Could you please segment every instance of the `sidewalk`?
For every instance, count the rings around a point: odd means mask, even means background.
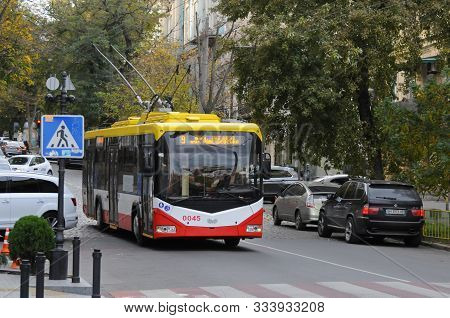
[[[44,298],[89,298],[91,294],[91,285],[82,278],[80,284],[73,284],[69,278],[67,281],[50,281],[46,275],[44,282]],[[3,270],[0,274],[0,298],[20,298],[20,272],[8,273]],[[36,280],[35,276],[30,276],[30,285],[29,292],[30,298],[34,298],[36,293]]]

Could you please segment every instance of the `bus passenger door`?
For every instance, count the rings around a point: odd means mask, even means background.
[[[108,152],[108,162],[109,170],[108,177],[109,207],[109,223],[114,225],[118,225],[118,195],[117,197],[118,191],[117,181],[118,167],[118,145],[110,145]]]
[[[87,215],[91,217],[95,217],[95,213],[96,213],[95,209],[94,194],[94,165],[95,147],[89,147],[85,153],[85,157],[83,161],[84,166],[83,167],[83,178],[84,176],[83,185],[83,193],[85,201],[87,211]]]
[[[141,197],[142,195],[143,228],[143,232],[153,236],[153,206],[152,202],[153,194],[153,177],[142,175],[142,190]]]

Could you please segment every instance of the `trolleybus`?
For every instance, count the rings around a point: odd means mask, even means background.
[[[85,156],[83,162],[83,211],[89,217],[95,219],[99,228],[125,229],[132,232],[140,245],[147,238],[153,239],[172,238],[201,238],[224,239],[227,246],[237,246],[241,239],[262,238],[263,222],[263,177],[270,168],[270,161],[263,152],[262,135],[258,125],[249,123],[223,123],[216,115],[169,112],[144,112],[141,117],[132,117],[127,120],[118,122],[108,128],[85,132]]]

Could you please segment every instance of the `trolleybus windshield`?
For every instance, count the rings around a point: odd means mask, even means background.
[[[231,200],[244,200],[255,199],[261,195],[259,179],[259,161],[260,141],[253,133],[227,132],[175,132],[164,135],[164,154],[160,155],[161,163],[161,192],[162,196],[172,200],[184,200],[188,198],[217,198]]]

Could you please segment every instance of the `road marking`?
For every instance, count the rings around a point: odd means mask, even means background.
[[[406,283],[410,281],[402,279],[394,277],[365,270],[348,266],[316,258],[300,254],[287,251],[267,246],[259,244],[247,242],[242,242],[245,244],[256,246],[283,253],[315,261],[334,266],[351,270],[361,272],[367,274],[399,281]]]
[[[254,298],[254,296],[241,291],[232,287],[228,286],[213,286],[209,287],[200,287],[210,293],[215,295],[219,297],[228,298]]]
[[[345,282],[322,282],[317,284],[319,284],[329,288],[335,289],[339,291],[346,292],[361,298],[391,298],[395,297],[393,295],[366,288],[355,285]]]
[[[410,291],[419,294],[429,297],[438,297],[440,298],[449,296],[444,293],[441,293],[433,290],[420,287],[409,284],[407,284],[399,282],[381,282],[377,284],[379,284],[406,291]]]
[[[322,298],[322,296],[308,291],[303,289],[298,288],[294,286],[287,284],[261,284],[261,286],[292,298]]]
[[[184,296],[179,294],[178,294],[168,289],[159,289],[157,290],[143,290],[139,292],[143,293],[146,296],[150,298],[181,298]]]

